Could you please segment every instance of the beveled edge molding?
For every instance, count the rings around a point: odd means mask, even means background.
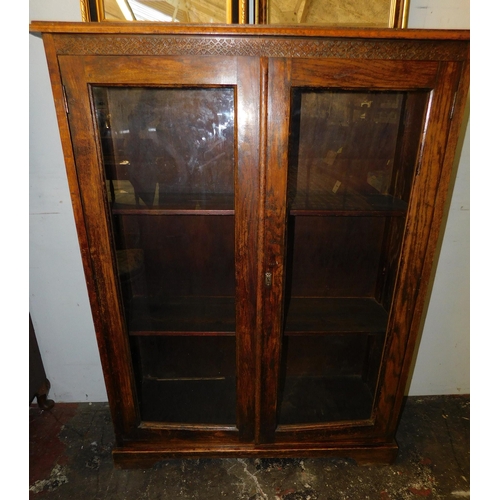
[[[90,22],[91,20],[89,3],[88,0],[80,0],[80,9],[83,23],[84,22]]]
[[[55,34],[56,52],[60,55],[146,55],[159,56],[204,55],[270,57],[333,58],[365,59],[422,60],[453,61],[462,60],[467,56],[468,44],[446,41],[437,43],[432,40],[394,40],[380,39],[375,40],[328,38],[292,38],[226,37],[218,35],[183,36],[175,35],[139,35]]]

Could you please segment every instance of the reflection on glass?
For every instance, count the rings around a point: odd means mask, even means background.
[[[376,390],[390,307],[392,300],[418,144],[418,134],[404,126],[403,116],[408,112],[421,124],[427,95],[396,92],[356,92],[329,90],[293,89],[288,181],[288,229],[284,331],[278,416],[279,425],[335,422],[370,418]]]
[[[117,88],[96,88],[94,92],[99,102],[104,104],[98,109],[99,114],[110,200],[114,203],[114,208],[141,208],[232,209],[234,205],[234,181],[233,174],[234,152],[234,93],[232,89],[161,89]]]
[[[403,99],[402,93],[384,94],[378,93],[320,92],[296,91],[293,97],[293,144],[297,145],[291,152],[289,195],[292,210],[307,209],[326,209],[363,210],[404,207],[406,206],[389,194],[393,177],[394,159]]]
[[[395,0],[268,0],[269,10],[269,24],[328,24],[338,26],[365,27],[393,27],[394,6]]]
[[[227,20],[227,0],[112,0],[102,0],[105,20],[110,21],[150,21],[169,22],[192,23],[222,23],[231,22]]]
[[[235,362],[234,169],[234,90],[229,88],[152,88],[94,87],[94,105],[100,136],[115,248],[115,259],[120,281],[122,303],[129,334],[142,416],[143,420],[188,423],[234,424],[236,399]]]

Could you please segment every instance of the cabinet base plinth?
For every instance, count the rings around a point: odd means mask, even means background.
[[[373,445],[347,445],[343,446],[322,444],[311,446],[299,446],[267,445],[262,447],[254,446],[234,446],[215,448],[196,447],[172,448],[164,446],[146,447],[131,446],[117,447],[113,452],[114,463],[117,468],[125,469],[140,468],[149,468],[162,461],[172,459],[211,458],[300,458],[325,457],[352,459],[359,465],[379,465],[390,464],[396,459],[398,452],[398,446],[396,442],[392,442]]]

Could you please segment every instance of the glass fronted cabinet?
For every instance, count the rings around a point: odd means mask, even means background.
[[[468,31],[370,31],[313,29],[297,38],[292,28],[220,27],[210,29],[187,27],[34,23],[31,30],[42,32],[45,41],[82,254],[116,436],[115,463],[121,467],[142,466],[173,456],[346,456],[365,463],[393,461],[398,449],[394,438],[418,333],[468,87]]]

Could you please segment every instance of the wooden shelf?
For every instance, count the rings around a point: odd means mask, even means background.
[[[128,324],[130,336],[143,335],[190,335],[201,336],[205,335],[228,336],[235,336],[235,302],[234,297],[160,297],[152,298],[136,298],[129,310]]]
[[[319,193],[298,193],[292,197],[289,203],[291,215],[328,216],[405,216],[408,204],[404,201],[389,195],[375,194],[362,195],[354,192],[344,193]]]
[[[373,402],[373,396],[369,388],[361,377],[349,376],[338,376],[336,377],[287,377],[281,398],[280,414],[278,420],[280,426],[285,425],[321,423],[370,419]]]
[[[285,307],[285,335],[294,335],[367,333],[385,333],[388,315],[384,308],[373,299],[369,298],[303,298],[291,298]]]
[[[231,336],[235,335],[235,303],[233,297],[165,297],[148,300],[136,298],[128,319],[129,331],[131,336],[148,335],[158,335]],[[302,298],[293,298],[286,304],[284,333],[287,335],[385,333],[388,314],[374,299],[366,298]]]
[[[230,194],[193,194],[173,193],[161,198],[161,203],[156,203],[152,206],[147,206],[141,201],[135,204],[119,203],[119,199],[111,204],[111,210],[113,215],[234,215],[234,195]]]
[[[141,417],[142,421],[172,423],[230,425],[236,423],[236,381],[234,377],[219,377],[221,378],[191,379],[160,379],[144,378],[141,385],[142,400],[141,407]]]
[[[354,193],[337,195],[333,193],[315,193],[313,194],[297,194],[291,199],[289,214],[294,215],[322,216],[405,216],[408,204],[404,201],[388,195],[362,195]],[[234,196],[226,194],[180,194],[176,193],[169,196],[159,204],[148,207],[142,202],[135,204],[120,203],[116,201],[111,204],[112,215],[234,215]]]

